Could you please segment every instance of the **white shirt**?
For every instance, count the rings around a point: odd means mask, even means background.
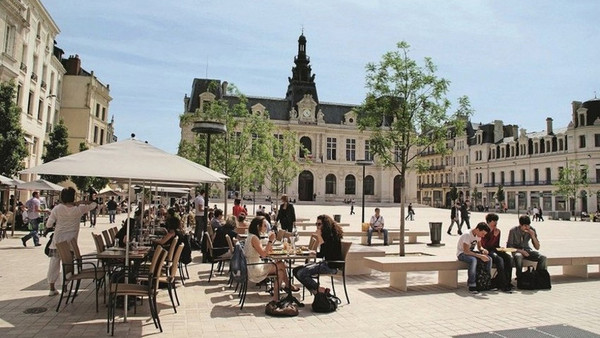
[[[204,206],[205,202],[203,197],[201,196],[203,195],[199,195],[194,199],[195,207],[195,216],[203,216],[204,214]]]
[[[55,249],[55,243],[70,240],[78,237],[80,226],[80,220],[82,215],[97,207],[97,203],[89,203],[91,204],[78,206],[61,204],[54,207],[51,212],[47,222],[47,227],[54,225],[55,230],[53,240],[50,246],[51,249]]]
[[[32,197],[27,201],[25,205],[27,209],[27,217],[31,220],[36,219],[40,217],[40,213],[39,211],[41,206],[41,202],[38,198]]]
[[[481,238],[476,236],[472,234],[472,230],[464,233],[459,237],[457,245],[457,256],[458,256],[462,253],[464,253],[464,248],[463,244],[466,243],[470,245],[471,251],[474,249],[477,244],[477,243],[481,241]]]
[[[370,223],[372,228],[379,227],[383,227],[384,225],[384,220],[383,216],[379,215],[378,217],[374,215],[371,218]]]

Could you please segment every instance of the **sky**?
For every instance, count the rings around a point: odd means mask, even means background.
[[[115,133],[121,141],[135,132],[136,138],[175,154],[180,138],[179,117],[184,111],[183,98],[190,94],[193,78],[221,79],[235,85],[244,95],[284,98],[300,34],[304,33],[320,102],[360,104],[366,96],[365,67],[367,63],[380,61],[383,54],[396,49],[397,42],[406,40],[411,46],[410,57],[422,65],[423,57],[430,57],[437,66],[437,75],[451,81],[447,96],[454,103],[459,96],[467,95],[475,112],[471,118],[474,123],[489,123],[500,118],[506,124],[516,124],[530,132],[545,130],[547,117],[554,118],[554,129],[568,126],[571,116],[571,102],[589,100],[600,94],[600,27],[597,23],[600,1],[593,0],[563,1],[530,0],[481,1],[423,0],[383,1],[371,0],[326,1],[318,0],[291,1],[119,0],[91,1],[71,0],[41,0],[61,31],[55,40],[66,56],[78,54],[86,71],[94,71],[100,82],[110,85],[110,114],[115,119]]]

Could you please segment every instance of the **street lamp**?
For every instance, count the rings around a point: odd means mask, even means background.
[[[216,134],[222,134],[227,132],[227,128],[223,123],[211,121],[196,121],[193,126],[192,131],[198,134],[207,134],[206,155],[206,161],[205,166],[210,169],[210,157],[211,135]],[[204,217],[204,224],[208,226],[208,221],[209,195],[210,195],[209,188],[209,184],[205,183],[205,189],[206,194],[205,198]]]
[[[365,167],[373,165],[375,163],[371,160],[365,160],[358,160],[355,165],[359,165],[362,166],[362,223],[366,222],[365,221],[365,171]]]

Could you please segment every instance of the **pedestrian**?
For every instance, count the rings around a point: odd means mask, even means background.
[[[296,219],[295,210],[293,204],[289,203],[287,195],[283,194],[281,197],[282,204],[280,205],[275,222],[279,222],[281,225],[280,229],[285,230],[292,233]]]
[[[350,215],[351,215],[355,214],[354,209],[354,207],[355,203],[353,198],[351,202],[351,206]]]
[[[34,191],[31,198],[25,203],[26,213],[27,217],[29,221],[29,234],[21,238],[24,247],[27,247],[26,242],[32,237],[35,246],[40,246],[38,233],[39,229],[39,225],[42,220],[41,213],[41,203],[39,199],[39,191]]]
[[[451,223],[447,231],[448,235],[451,235],[451,230],[454,224],[455,223],[456,223],[458,230],[458,235],[462,235],[462,232],[458,221],[458,217],[460,208],[460,204],[461,203],[457,202],[456,203],[451,209]]]
[[[543,222],[544,220],[543,215],[543,211],[541,205],[538,210],[538,221],[542,221]]]
[[[107,203],[107,209],[109,216],[109,222],[110,224],[115,223],[115,217],[118,206],[117,202],[114,199],[114,195]]]
[[[97,219],[97,207],[90,210],[89,214],[90,220],[90,226],[91,228],[95,227]],[[90,199],[90,200],[98,205],[98,200],[97,193],[95,192],[91,192]]]
[[[408,212],[407,210],[408,215],[405,217],[405,221],[406,220],[410,218],[411,221],[415,220],[413,218],[414,214],[414,210],[412,206],[412,203],[409,203],[408,208]]]
[[[371,244],[371,240],[373,231],[377,231],[379,233],[383,232],[384,240],[384,245],[387,246],[388,244],[388,230],[384,228],[385,222],[383,216],[380,215],[380,209],[375,207],[375,214],[371,217],[370,222],[370,226],[367,232],[367,245],[370,246]]]
[[[70,187],[62,190],[60,196],[61,203],[52,209],[47,224],[47,228],[54,228],[54,233],[49,248],[50,261],[47,275],[47,279],[49,284],[49,296],[53,296],[58,294],[55,284],[58,279],[60,270],[60,258],[56,250],[55,244],[59,242],[70,241],[74,239],[77,240],[80,227],[79,226],[81,216],[87,213],[92,209],[96,208],[97,204],[92,201],[81,202],[75,203],[75,190]]]
[[[461,230],[463,223],[466,223],[467,229],[471,230],[470,229],[470,212],[468,209],[468,201],[467,201],[461,204],[460,211],[461,222],[459,226],[459,232],[460,234]]]

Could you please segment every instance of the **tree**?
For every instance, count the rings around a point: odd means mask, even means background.
[[[108,178],[95,177],[83,176],[72,176],[71,179],[75,184],[79,191],[84,195],[91,187],[95,190],[100,190],[106,186],[109,182]],[[84,141],[79,144],[79,151],[81,152],[87,150],[88,148]]]
[[[499,204],[501,212],[502,211],[504,210],[504,204],[503,204],[505,200],[505,193],[503,189],[503,185],[499,185],[496,194],[496,199]]]
[[[423,67],[409,57],[409,43],[399,42],[396,50],[385,53],[379,63],[369,63],[366,67],[366,85],[368,92],[363,103],[357,110],[358,124],[361,131],[367,130],[371,132],[370,145],[378,163],[395,169],[399,172],[402,198],[400,209],[400,256],[405,255],[404,238],[405,223],[404,219],[405,189],[406,173],[411,169],[410,164],[423,151],[429,147],[442,155],[448,152],[446,145],[448,129],[454,130],[458,134],[464,132],[466,120],[472,112],[468,98],[462,96],[458,101],[458,108],[453,114],[447,115],[452,104],[446,97],[450,82],[435,75],[437,68],[429,57],[425,58]]]
[[[453,184],[451,187],[449,194],[449,196],[452,201],[452,207],[455,203],[455,202],[458,198],[458,191],[457,187]]]
[[[68,146],[68,130],[62,119],[55,125],[53,131],[49,135],[49,142],[45,144],[45,153],[42,157],[43,162],[48,162],[69,155]],[[58,183],[67,180],[69,176],[49,175],[41,175],[42,178],[54,183]]]
[[[287,174],[296,170],[295,175],[299,169],[288,149],[282,152],[283,156],[275,157],[275,150],[279,148],[278,144],[279,140],[274,134],[274,126],[269,117],[268,111],[260,112],[250,112],[247,99],[231,84],[230,89],[235,95],[205,103],[202,111],[198,110],[192,114],[185,114],[180,117],[181,124],[186,124],[201,120],[217,121],[225,124],[227,129],[226,135],[218,137],[211,137],[211,147],[210,168],[230,177],[227,184],[238,189],[243,197],[244,191],[254,189],[266,179],[275,173],[275,177],[287,177]],[[197,135],[195,142],[181,141],[179,147],[178,154],[190,160],[204,165],[206,153],[206,135]],[[299,148],[299,142],[295,136],[284,136],[285,145],[295,151]],[[218,84],[212,82],[209,86],[209,91]],[[286,178],[281,182],[290,182]]]
[[[270,190],[276,192],[275,200],[279,200],[279,195],[285,193],[285,188],[289,186],[294,178],[298,175],[301,170],[299,163],[294,159],[300,146],[306,155],[308,152],[300,143],[295,133],[286,131],[271,140],[270,150],[272,148],[272,155],[269,162],[265,167],[265,178],[271,185]]]
[[[581,192],[588,187],[590,182],[587,174],[588,172],[588,165],[581,165],[578,160],[572,160],[567,162],[567,166],[559,172],[559,180],[553,184],[558,188],[554,191],[554,195],[560,195],[566,197],[568,201],[573,201],[577,198],[581,198]],[[569,202],[569,208],[573,216],[575,217],[575,209],[571,207]]]
[[[25,144],[24,135],[21,125],[21,110],[15,102],[15,86],[13,82],[0,83],[0,174],[9,177],[14,177],[20,170],[24,169],[23,160],[29,155]]]

